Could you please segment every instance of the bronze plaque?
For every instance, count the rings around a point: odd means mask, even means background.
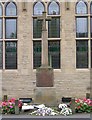
[[[44,68],[40,67],[42,68],[38,68],[36,74],[36,86],[39,87],[53,87],[53,79],[54,81],[53,69],[51,68]]]

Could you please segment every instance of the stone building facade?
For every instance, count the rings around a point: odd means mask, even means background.
[[[58,44],[59,50],[56,51],[55,56],[54,55],[53,51],[51,51],[51,55],[50,64],[53,68],[54,72],[54,85],[56,93],[57,99],[59,99],[63,96],[66,96],[71,97],[69,96],[78,97],[85,97],[86,93],[89,92],[87,88],[90,86],[90,71],[92,60],[91,61],[92,55],[91,56],[92,44],[91,40],[92,36],[92,30],[90,26],[92,26],[92,17],[91,19],[92,11],[92,4],[90,0],[86,1],[80,0],[82,1],[76,2],[73,1],[69,2],[62,2],[58,0],[56,1],[43,0],[41,1],[37,1],[19,2],[13,1],[5,3],[0,3],[0,10],[2,9],[2,13],[0,12],[0,18],[4,22],[0,23],[3,26],[0,28],[3,32],[1,34],[0,42],[3,42],[1,55],[3,59],[2,60],[2,66],[0,66],[0,73],[2,73],[2,95],[8,95],[8,97],[13,97],[17,98],[22,97],[30,97],[34,98],[34,94],[36,87],[36,67],[40,66],[41,62],[39,55],[35,56],[34,50],[35,48],[34,47],[36,42],[34,41],[42,41],[41,37],[39,37],[40,32],[41,29],[38,27],[35,28],[34,16],[37,15],[41,15],[42,11],[41,10],[45,9],[42,7],[45,7],[47,15],[50,16],[56,17],[56,26],[55,26],[50,22],[46,22],[46,23],[48,34],[50,33],[50,30],[54,30],[48,38],[48,42],[51,41],[53,42],[58,41],[59,45]],[[16,53],[12,53],[11,49],[9,54],[9,48],[7,51],[8,42],[15,42],[15,45],[14,43]],[[16,36],[10,37],[6,35],[9,34],[7,31],[14,32],[12,30],[16,29],[17,38]],[[38,29],[39,33],[35,33],[36,32],[32,29]],[[58,31],[56,36],[53,35],[55,31],[55,28],[57,32]],[[52,11],[49,10],[53,10],[57,13],[51,13]],[[13,29],[8,26],[11,26],[15,28]],[[12,20],[10,22],[10,24],[8,20]],[[38,34],[38,37],[34,37]],[[57,46],[57,43],[53,44]],[[12,57],[12,54],[16,55]],[[38,24],[36,24],[37,25],[41,24],[41,22]],[[9,7],[9,4],[13,4],[11,5]],[[10,11],[12,13],[9,13],[9,9]],[[40,11],[38,12],[36,14],[36,11]],[[59,59],[55,59],[53,58],[58,58]],[[52,25],[49,27],[47,26]],[[13,13],[11,11],[12,9]],[[50,3],[53,2],[52,4]],[[51,7],[53,8],[48,8]],[[14,21],[16,22],[11,22]],[[11,62],[14,61],[16,62]]]

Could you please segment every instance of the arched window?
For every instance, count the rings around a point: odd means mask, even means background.
[[[45,9],[45,8],[42,2],[39,1],[35,3],[33,7],[33,14],[36,15],[42,15],[42,14]]]
[[[90,12],[92,15],[92,3],[91,1],[90,8]]]
[[[60,8],[58,3],[54,1],[50,2],[50,3],[48,7],[48,14],[51,15],[59,15],[60,13]]]
[[[6,14],[5,25],[5,30],[6,34],[5,35],[6,39],[16,39],[17,37],[17,9],[15,3],[11,2],[9,2],[6,6],[6,10],[5,8],[6,13],[5,16]],[[13,17],[14,16],[16,17]]]
[[[2,7],[0,3],[0,16],[2,16]]]
[[[87,4],[83,1],[82,0],[78,2],[76,6],[76,13],[79,14],[86,14],[87,12]]]
[[[6,16],[16,16],[17,15],[17,11],[16,4],[13,2],[9,2],[6,6],[6,12],[5,10],[6,14],[5,12]]]
[[[76,39],[77,37],[76,44],[76,68],[88,68],[89,57],[88,54],[88,19],[87,8],[87,4],[83,1],[82,0],[80,1],[76,4]]]
[[[90,20],[91,26],[90,24],[91,35],[91,39],[92,37],[92,3],[91,1],[90,8]]]
[[[17,69],[17,7],[15,3],[13,2],[8,2],[7,4],[6,2],[5,11],[5,39],[9,39],[9,41],[5,41],[5,69]]]
[[[0,40],[2,37],[2,5],[0,3]]]
[[[60,57],[60,39],[59,41],[60,37],[60,8],[59,3],[53,0],[54,1],[51,1],[48,5],[48,15],[52,17],[54,14],[54,18],[53,18],[49,21],[48,22],[48,39],[49,37],[48,46],[48,56],[49,64],[52,68],[53,66],[53,69],[60,69],[60,60],[61,62]],[[59,38],[57,39],[55,41],[55,38]],[[51,39],[53,40],[50,40]]]

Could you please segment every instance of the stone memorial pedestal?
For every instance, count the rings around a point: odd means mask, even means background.
[[[53,87],[36,87],[35,92],[35,101],[33,102],[40,104],[45,104],[47,106],[56,106],[57,105],[56,96],[55,88]]]
[[[53,84],[54,80],[53,69],[50,67],[41,67],[37,69],[36,76],[36,86],[39,87],[53,87],[54,82]]]

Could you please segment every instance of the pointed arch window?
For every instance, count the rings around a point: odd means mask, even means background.
[[[15,3],[11,2],[10,2],[6,5],[5,12],[6,10],[5,16],[6,14],[5,25],[5,38],[8,39],[16,39],[17,37],[17,9]]]
[[[79,14],[87,14],[88,10],[87,11],[88,7],[87,9],[87,4],[83,1],[82,0],[78,2],[76,6],[76,13]]]
[[[88,17],[88,8],[87,3],[82,0],[78,2],[77,1],[76,8],[76,68],[88,68],[89,66],[89,62],[88,49],[89,51],[88,46],[88,31],[89,33],[88,28],[88,22],[89,18]]]
[[[16,16],[17,14],[17,8],[14,2],[9,2],[6,6],[6,11],[5,9],[6,14],[5,12],[6,16]]]
[[[92,15],[92,3],[91,1],[90,8],[90,12]]]
[[[76,15],[77,13],[76,21],[76,37],[78,38],[82,37],[80,38],[84,37],[87,38],[88,36],[88,18],[87,14],[88,16],[87,11],[87,6],[85,2],[83,1],[79,1],[76,5]],[[82,15],[84,16],[81,16]]]
[[[45,8],[42,2],[39,1],[34,4],[33,12],[34,10],[33,14],[36,15],[42,15],[42,14],[45,9]]]
[[[2,28],[3,30],[2,26],[3,28],[2,21],[2,11],[3,13],[2,9],[2,5],[0,3],[0,39],[2,39]]]
[[[92,1],[90,4],[90,27],[91,39],[92,37]]]
[[[59,5],[56,1],[52,1],[52,3],[51,1],[48,7],[48,14],[51,15],[59,15],[60,13],[60,9]]]
[[[0,3],[0,16],[2,16],[2,5]]]

